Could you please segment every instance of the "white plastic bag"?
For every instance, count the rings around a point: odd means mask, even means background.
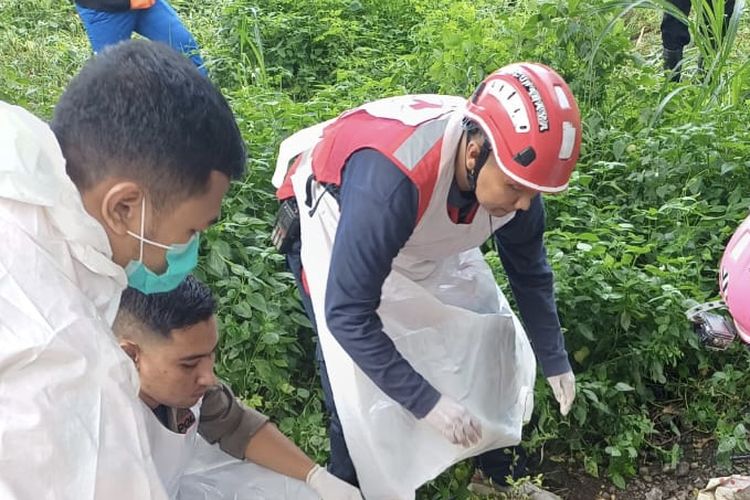
[[[210,445],[203,439],[198,437],[194,456],[181,480],[178,500],[315,500],[319,497],[303,482],[277,473],[255,464],[238,460],[225,453],[216,445]]]

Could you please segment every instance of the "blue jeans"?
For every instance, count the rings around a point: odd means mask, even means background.
[[[341,424],[336,409],[324,359],[318,342],[316,354],[324,397],[324,401],[329,418],[330,459],[328,469],[331,474],[353,485],[358,486],[356,471],[346,445]],[[507,485],[507,476],[511,476],[516,480],[526,475],[526,466],[527,458],[522,446],[515,446],[506,448],[491,450],[475,457],[475,466],[498,485]],[[310,296],[306,292],[302,284],[302,268],[300,255],[301,247],[301,241],[296,241],[286,255],[287,265],[295,278],[305,311],[315,330],[315,317]]]
[[[98,53],[106,47],[129,39],[134,31],[147,39],[164,43],[189,57],[195,64],[203,75],[207,74],[200,56],[197,43],[191,34],[183,24],[175,11],[166,0],[158,0],[151,8],[121,12],[107,12],[86,8],[76,4],[76,8],[83,23],[94,52]]]

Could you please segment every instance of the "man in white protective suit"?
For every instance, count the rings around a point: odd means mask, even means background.
[[[233,115],[223,96],[188,60],[165,45],[140,40],[119,44],[91,59],[68,86],[55,108],[50,126],[19,107],[0,102],[0,388],[0,499],[167,499],[153,462],[138,394],[138,376],[133,364],[120,348],[111,330],[121,293],[128,284],[146,293],[165,292],[177,286],[197,263],[198,235],[216,220],[231,179],[243,176],[246,151]]]
[[[208,286],[190,275],[174,291],[146,295],[131,287],[123,293],[113,330],[122,348],[137,366],[141,384],[140,394],[150,443],[157,470],[171,498],[183,500],[257,500],[265,498],[276,500],[363,500],[357,488],[334,476],[319,466],[272,424],[267,417],[236,399],[230,387],[216,379],[214,372],[214,356],[218,343],[218,330],[215,315],[215,302]]]
[[[479,470],[501,487],[512,470],[513,456],[500,448],[518,444],[532,409],[537,357],[565,416],[575,397],[575,381],[565,348],[554,297],[553,278],[543,243],[545,221],[541,194],[565,191],[580,152],[581,117],[568,85],[557,73],[542,64],[524,63],[506,66],[488,76],[469,99],[436,95],[408,95],[371,102],[290,137],[281,147],[274,181],[282,204],[273,238],[297,278],[305,306],[318,334],[321,377],[330,418],[331,472],[359,487],[367,500],[413,498],[415,489],[457,461],[474,455]],[[510,309],[478,247],[493,236],[526,329]],[[557,498],[552,494],[530,486],[532,499]]]

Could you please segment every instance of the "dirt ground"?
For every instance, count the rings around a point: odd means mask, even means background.
[[[707,437],[691,437],[683,443],[684,457],[674,468],[667,465],[653,464],[645,464],[639,467],[637,476],[628,480],[626,489],[620,490],[607,480],[593,477],[584,472],[582,465],[577,468],[575,464],[567,467],[561,464],[545,463],[539,468],[543,474],[545,487],[567,500],[684,500],[696,498],[699,490],[706,486],[710,478],[735,474],[750,475],[750,457],[735,457],[729,469],[717,467],[715,460],[715,443]]]

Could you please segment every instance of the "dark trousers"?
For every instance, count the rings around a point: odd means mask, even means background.
[[[316,349],[316,356],[329,422],[330,457],[328,469],[330,473],[353,485],[358,486],[356,471],[346,445],[341,424],[337,413],[322,351],[319,342]],[[507,475],[517,479],[525,475],[526,456],[521,446],[492,450],[475,457],[476,465],[484,474],[492,479],[497,485],[505,485]],[[315,317],[310,297],[303,287],[301,278],[302,270],[300,254],[301,243],[297,242],[292,247],[286,257],[288,267],[295,277],[305,311],[315,330]]]
[[[664,48],[671,50],[680,50],[690,42],[690,36],[688,26],[680,21],[672,15],[665,13],[662,20],[661,27],[662,44]],[[691,8],[691,0],[670,0],[670,2],[683,12],[685,15],[689,15]],[[724,25],[724,30],[726,30],[734,8],[734,0],[725,0]],[[707,33],[711,40],[715,43],[717,37],[712,33]]]

